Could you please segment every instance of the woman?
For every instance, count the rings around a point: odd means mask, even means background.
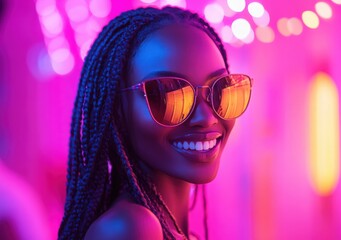
[[[218,169],[220,156],[237,117],[244,112],[249,102],[251,87],[251,79],[245,75],[229,75],[225,51],[221,40],[212,28],[196,14],[175,7],[166,7],[162,9],[144,8],[125,12],[110,22],[100,34],[86,57],[73,113],[69,158],[67,194],[64,217],[59,232],[59,239],[189,239],[188,220],[188,206],[190,185],[210,182],[215,177]]]

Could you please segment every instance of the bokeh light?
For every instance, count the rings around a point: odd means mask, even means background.
[[[65,4],[65,9],[70,20],[74,22],[81,22],[87,19],[89,15],[89,10],[87,5],[85,1],[81,0],[67,0]]]
[[[284,36],[290,36],[291,34],[288,28],[288,19],[286,18],[282,18],[277,21],[277,28],[280,33]]]
[[[250,30],[248,34],[245,38],[241,39],[242,42],[248,44],[252,43],[254,41],[255,35],[254,31],[253,31],[251,27]]]
[[[55,11],[56,11],[56,7],[55,2],[54,0],[37,0],[36,3],[36,10],[39,16],[44,17],[42,16],[47,16],[51,14]]]
[[[161,0],[160,5],[161,6],[167,6],[165,5],[175,6],[183,8],[186,8],[187,4],[186,0]]]
[[[31,46],[27,53],[27,65],[29,70],[34,77],[38,80],[42,81],[47,79],[54,74],[54,72],[52,68],[50,58],[45,46],[43,43],[39,43]]]
[[[90,10],[93,15],[99,18],[104,18],[108,16],[111,11],[111,1],[109,0],[90,0],[89,5]]]
[[[47,49],[50,54],[54,52],[56,50],[62,48],[69,48],[69,44],[66,38],[62,35],[48,41],[47,45]]]
[[[245,8],[246,4],[244,0],[227,0],[227,4],[229,8],[235,12],[242,12]]]
[[[328,4],[325,2],[317,2],[315,5],[315,9],[318,15],[322,18],[326,19],[330,19],[332,16],[332,9],[329,4]]]
[[[65,75],[71,72],[74,67],[75,61],[74,63],[74,58],[72,54],[68,48],[59,48],[50,54],[51,61],[52,67],[55,72],[60,75]]]
[[[273,30],[273,29],[268,26],[264,26],[266,27],[257,27],[256,30],[256,36],[258,40],[265,43],[269,43],[273,42],[275,38],[275,34]]]
[[[233,39],[234,35],[233,37],[232,29],[228,26],[223,26],[221,29],[221,33],[222,41],[227,43],[231,43]]]
[[[52,12],[48,15],[45,15],[41,17],[41,22],[44,29],[47,34],[48,35],[52,36],[60,34],[63,30],[63,22],[62,18],[57,10],[55,9],[56,10]]]
[[[262,4],[258,2],[253,2],[248,5],[248,12],[249,12],[251,16],[258,18],[262,16],[263,15],[265,10]]]
[[[341,4],[341,0],[332,0],[332,2],[334,2],[336,4]]]
[[[247,20],[242,18],[239,18],[233,21],[231,26],[232,32],[236,38],[241,40],[245,39],[250,33],[251,29],[250,23]]]
[[[304,23],[308,28],[315,29],[319,26],[319,19],[318,17],[314,12],[310,11],[304,11],[302,14],[302,19]]]
[[[149,4],[152,3],[156,2],[158,0],[140,0],[141,2]]]
[[[262,16],[258,17],[253,17],[253,19],[254,23],[258,26],[264,26],[262,27],[269,25],[270,21],[270,16],[269,14],[265,9],[264,12]]]
[[[219,23],[223,21],[224,17],[224,11],[222,7],[222,6],[217,3],[213,3],[207,5],[204,10],[204,15],[207,20],[208,21],[212,23]]]
[[[314,188],[321,195],[328,195],[332,193],[338,184],[340,163],[340,151],[339,147],[340,142],[339,129],[339,98],[337,88],[331,77],[327,74],[323,72],[318,72],[313,78],[310,95],[310,109],[309,113],[310,125],[310,171]]]
[[[300,19],[293,17],[294,18],[290,18],[287,22],[287,28],[292,35],[300,35],[302,33],[303,29],[303,25]]]
[[[81,59],[84,60],[94,40],[95,39],[89,39],[83,43],[80,48],[80,51]]]

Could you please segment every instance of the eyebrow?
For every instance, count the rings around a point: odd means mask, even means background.
[[[188,76],[177,72],[169,71],[155,71],[149,74],[145,77],[142,79],[144,80],[157,77],[167,77],[171,76],[180,78],[188,80],[189,78]],[[224,68],[220,69],[219,69],[209,74],[206,79],[208,81],[220,76],[228,73],[226,69]]]

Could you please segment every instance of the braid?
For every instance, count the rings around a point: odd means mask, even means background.
[[[137,48],[149,33],[168,24],[178,22],[188,23],[201,29],[207,33],[216,44],[222,55],[227,69],[226,53],[219,37],[210,25],[197,15],[185,10],[173,7],[167,7],[160,9],[149,7],[125,12],[111,21],[102,31],[96,39],[85,60],[81,75],[78,91],[73,110],[69,148],[67,179],[67,192],[63,219],[58,234],[58,239],[82,239],[92,222],[108,209],[119,193],[119,189],[126,188],[135,202],[151,210],[160,221],[165,239],[175,239],[172,233],[167,219],[170,219],[172,223],[179,233],[183,234],[174,217],[167,207],[150,178],[141,169],[133,153],[126,152],[127,142],[120,98],[117,94],[127,76],[130,60]]]

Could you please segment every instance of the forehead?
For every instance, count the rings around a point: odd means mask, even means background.
[[[196,85],[202,85],[215,72],[219,70],[225,70],[225,64],[220,52],[211,38],[203,31],[193,26],[178,24],[164,27],[150,34],[137,49],[131,63],[131,71],[129,74],[130,83],[133,84],[141,82],[146,79],[157,76],[158,72],[172,72],[184,77]]]

